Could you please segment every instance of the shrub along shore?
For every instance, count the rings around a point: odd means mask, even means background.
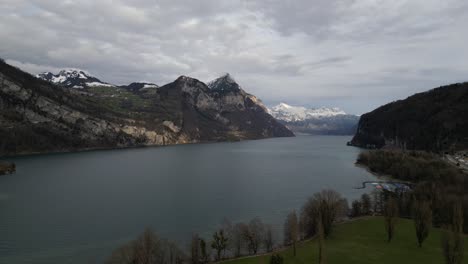
[[[0,175],[11,174],[15,172],[16,171],[16,167],[14,163],[4,161],[0,161]]]

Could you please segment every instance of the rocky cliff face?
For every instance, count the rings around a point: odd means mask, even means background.
[[[212,90],[200,81],[187,77],[181,77],[172,83],[156,89],[150,93],[129,94],[122,98],[113,96],[113,92],[122,92],[115,86],[107,86],[111,94],[85,94],[38,79],[0,61],[0,155],[70,151],[101,148],[114,148],[147,145],[159,145],[192,143],[208,141],[254,139],[281,136],[292,136],[291,132],[268,115],[254,97],[241,90],[221,95],[216,90]],[[127,102],[129,95],[134,99],[131,104]]]
[[[359,122],[357,131],[351,143],[357,146],[375,148],[395,148],[425,150],[438,152],[439,151],[464,149],[468,148],[468,83],[461,83],[438,88],[422,93],[416,94],[406,99],[390,103],[362,116]]]

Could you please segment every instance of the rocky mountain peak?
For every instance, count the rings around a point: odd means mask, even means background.
[[[242,90],[241,89],[241,88],[234,79],[229,73],[227,73],[222,76],[212,81],[207,84],[210,89],[213,90],[230,92],[231,91],[233,92]]]

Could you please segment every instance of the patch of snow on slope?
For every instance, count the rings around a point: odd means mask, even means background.
[[[96,82],[90,82],[85,84],[88,85],[86,86],[93,87],[101,86],[108,87],[114,87],[114,85],[106,83]]]
[[[153,84],[146,84],[141,88],[143,89],[147,89],[158,88],[158,86]]]

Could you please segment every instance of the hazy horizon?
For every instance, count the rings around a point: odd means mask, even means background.
[[[468,23],[468,3],[462,0],[436,1],[376,1],[372,0],[350,1],[296,1],[292,3],[274,0],[264,1],[157,1],[142,0],[136,1],[58,1],[7,0],[0,2],[0,35],[2,42],[0,57],[24,70],[34,74],[46,71],[56,72],[64,68],[76,68],[86,70],[103,81],[121,85],[143,80],[162,85],[172,81],[182,74],[207,82],[228,71],[244,89],[258,97],[268,106],[283,102],[296,106],[317,107],[338,107],[349,113],[362,114],[389,102],[440,86],[468,80],[468,36],[463,34]]]

